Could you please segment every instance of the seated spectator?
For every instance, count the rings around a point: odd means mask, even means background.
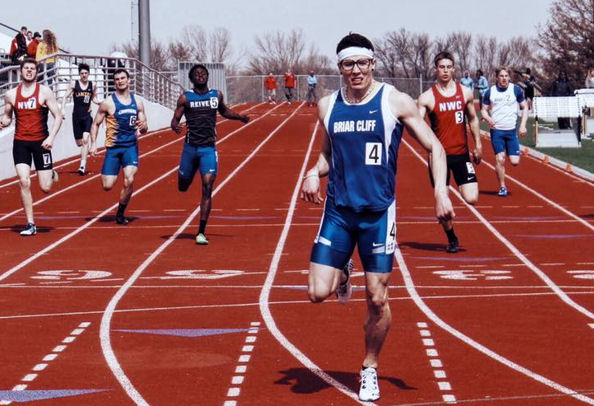
[[[29,45],[33,38],[33,34],[32,31],[28,30],[26,34],[26,40],[27,46]]]
[[[20,31],[14,38],[11,43],[11,47],[9,55],[13,64],[19,64],[27,55],[27,45],[26,36],[27,28],[23,26]]]
[[[38,45],[40,42],[41,35],[37,32],[33,33],[33,38],[29,44],[27,48],[27,54],[32,58],[36,59],[36,56]]]

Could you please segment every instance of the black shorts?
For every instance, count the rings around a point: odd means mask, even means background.
[[[473,165],[470,159],[469,153],[459,155],[449,155],[446,157],[447,163],[447,175],[446,184],[449,185],[450,177],[450,173],[452,173],[455,181],[458,186],[469,183],[476,183],[477,181],[476,173]],[[431,183],[434,187],[434,181],[430,166],[429,167],[429,172]]]
[[[77,141],[83,138],[83,133],[87,132],[89,134],[91,126],[92,122],[92,118],[91,115],[87,113],[83,115],[79,114],[73,113],[72,122],[74,137]]]
[[[20,164],[26,164],[30,166],[33,161],[37,170],[48,170],[53,168],[53,163],[51,151],[46,149],[41,146],[43,141],[30,141],[14,140],[13,145],[13,157],[15,165]]]

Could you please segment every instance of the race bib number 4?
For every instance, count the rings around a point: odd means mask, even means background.
[[[382,143],[373,143],[369,142],[365,144],[365,165],[382,165]]]

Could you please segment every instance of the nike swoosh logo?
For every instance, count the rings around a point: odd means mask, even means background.
[[[373,241],[372,246],[375,247],[379,247],[385,245],[382,243],[374,243]]]
[[[377,112],[379,110],[375,109],[377,110],[371,110],[370,109],[369,114],[373,114]]]

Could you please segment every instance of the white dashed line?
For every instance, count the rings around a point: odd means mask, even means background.
[[[449,381],[447,381],[447,375],[443,367],[443,363],[438,357],[438,351],[434,348],[427,348],[426,353],[429,359],[429,363],[433,369],[433,374],[437,380],[436,382],[439,389],[442,393],[442,398],[446,403],[457,403],[456,398],[452,393],[443,393],[444,392],[452,392],[452,387]],[[418,322],[417,325],[421,337],[431,337],[431,333],[426,322]],[[426,346],[435,347],[434,339],[422,338],[423,345]]]
[[[48,366],[48,362],[55,360],[60,352],[64,351],[68,347],[65,345],[59,345],[53,348],[52,352],[44,356],[41,363],[36,364],[31,371],[38,372],[45,370]],[[79,335],[83,333],[86,328],[92,324],[89,322],[83,322],[66,337],[61,343],[69,343],[75,340],[77,338],[73,334]],[[36,373],[28,373],[21,380],[21,382],[32,382],[40,375]],[[13,387],[12,391],[22,391],[27,388],[27,384],[20,384]],[[10,405],[13,400],[0,400],[0,405]]]
[[[248,364],[251,358],[251,355],[245,353],[252,353],[256,345],[243,345],[241,350],[242,354],[238,357],[238,364],[235,369],[235,375],[231,379],[231,386],[228,390],[227,394],[227,398],[236,398],[240,395],[241,391],[240,385],[242,385],[245,379],[245,375],[247,371]],[[243,344],[254,344],[257,340],[257,335],[259,331],[260,322],[251,322],[246,336]],[[226,399],[223,404],[223,406],[235,406],[238,404],[237,400],[231,399]]]

